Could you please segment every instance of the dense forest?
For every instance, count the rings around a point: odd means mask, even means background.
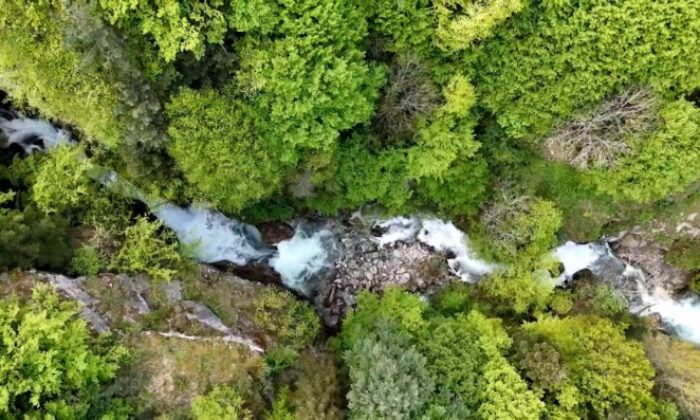
[[[700,419],[700,217],[700,90],[700,0],[0,0],[0,419],[361,419]],[[565,251],[586,249],[598,264],[574,263]]]

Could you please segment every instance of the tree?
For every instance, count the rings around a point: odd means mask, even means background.
[[[526,352],[541,351],[541,346],[536,347],[538,343],[545,343],[559,354],[560,369],[566,370],[566,379],[558,383],[556,387],[545,392],[544,398],[550,410],[580,418],[620,415],[627,417],[650,418],[663,418],[668,409],[665,403],[656,399],[652,393],[654,370],[645,356],[641,343],[627,339],[621,327],[615,325],[609,320],[595,316],[575,316],[568,318],[543,317],[522,327],[523,341],[527,347]],[[529,368],[530,376],[534,372]]]
[[[521,0],[501,0],[489,2],[483,2],[472,0],[436,0],[434,4],[438,25],[435,35],[438,46],[447,51],[454,51],[469,48],[473,42],[484,39],[490,36],[494,27],[512,15],[520,11],[525,6]]]
[[[559,262],[546,256],[534,266],[528,263],[516,262],[507,268],[498,271],[487,278],[476,287],[487,298],[489,303],[493,304],[499,313],[514,313],[518,315],[524,315],[543,311],[551,301],[555,283],[550,272]]]
[[[3,300],[0,304],[0,337],[3,344],[0,349],[0,413],[11,418],[18,416],[72,418],[96,418],[88,414],[99,399],[100,385],[114,378],[120,362],[127,352],[124,348],[117,346],[102,350],[96,346],[84,322],[77,317],[78,309],[74,303],[60,303],[57,295],[50,286],[38,285],[33,291],[31,302],[22,305],[15,300]]]
[[[427,307],[418,297],[397,287],[384,288],[382,299],[368,291],[363,291],[358,294],[356,308],[348,314],[344,322],[340,337],[342,348],[347,350],[351,348],[375,328],[378,322],[388,322],[396,329],[413,336],[420,336],[426,329],[428,324],[423,315]]]
[[[538,260],[556,244],[556,234],[562,223],[561,212],[550,202],[543,199],[514,194],[506,190],[501,192],[501,196],[492,201],[484,210],[482,214],[482,238],[500,261],[511,262],[518,260],[527,265],[531,265]]]
[[[618,166],[621,159],[630,154],[632,143],[640,136],[644,136],[655,127],[658,119],[659,99],[654,93],[646,89],[630,89],[613,97],[591,112],[578,117],[567,123],[544,141],[547,157],[567,163],[579,169],[597,168],[609,169]]]
[[[174,60],[177,54],[184,51],[189,51],[199,58],[203,56],[207,44],[221,44],[228,29],[226,14],[230,12],[224,5],[228,3],[221,0],[206,3],[184,0],[174,0],[157,2],[146,0],[135,0],[128,2],[113,0],[99,0],[100,7],[111,23],[131,32],[151,36],[160,53],[168,61]]]
[[[700,176],[700,165],[697,160],[700,156],[700,111],[691,103],[684,100],[666,103],[660,110],[658,128],[647,135],[636,138],[632,146],[632,152],[621,159],[619,165],[614,169],[597,171],[594,175],[594,182],[598,190],[618,200],[627,200],[639,203],[649,203],[683,190]]]
[[[0,269],[4,270],[16,267],[27,268],[42,268],[54,270],[61,270],[71,257],[72,251],[70,244],[69,227],[69,221],[59,216],[50,217],[37,210],[34,205],[30,203],[22,208],[20,199],[20,209],[8,208],[2,206],[15,198],[15,192],[0,193],[0,247]]]
[[[496,118],[509,135],[517,138],[540,140],[553,126],[568,118],[575,112],[592,106],[632,85],[649,86],[666,97],[691,92],[700,85],[700,58],[693,50],[700,37],[700,22],[695,18],[700,12],[700,4],[693,2],[678,3],[674,0],[617,0],[612,2],[596,0],[550,1],[533,3],[517,15],[495,28],[494,35],[479,46],[475,59],[475,85],[479,86],[481,102]]]
[[[527,385],[505,358],[503,354],[511,345],[511,341],[498,319],[488,319],[476,310],[450,318],[436,318],[431,325],[430,336],[420,343],[428,362],[428,370],[440,393],[453,396],[453,404],[461,405],[471,418],[500,418],[513,417],[538,419],[544,406],[535,394],[528,390]]]
[[[426,368],[426,360],[402,333],[391,329],[388,323],[379,323],[375,330],[354,344],[352,348],[345,353],[345,360],[348,366],[351,386],[348,396],[351,419],[406,419],[415,418],[421,411],[433,388],[433,383]]]
[[[81,207],[88,206],[91,200],[97,193],[88,174],[90,163],[85,157],[82,149],[62,146],[51,151],[48,157],[43,160],[36,175],[35,181],[32,187],[33,198],[39,208],[46,213],[60,213]]]
[[[20,0],[3,0],[0,12],[0,71],[3,75],[0,84],[19,103],[26,103],[41,110],[42,114],[77,126],[89,137],[111,146],[136,143],[159,144],[161,136],[157,116],[159,104],[152,91],[145,84],[141,72],[125,52],[120,38],[115,35],[90,13],[90,7],[83,2],[66,2],[59,0],[36,2],[30,5]]]

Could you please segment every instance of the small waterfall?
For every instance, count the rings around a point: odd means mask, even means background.
[[[565,271],[563,275],[568,280],[576,273],[584,269],[588,269],[625,295],[630,305],[630,311],[644,315],[658,314],[661,318],[663,323],[685,340],[700,345],[700,301],[694,297],[677,300],[670,296],[666,290],[656,287],[650,289],[645,274],[639,269],[625,263],[614,255],[606,243],[575,244],[570,241],[553,251],[564,265]]]
[[[250,262],[271,255],[274,251],[262,241],[260,233],[255,227],[226,217],[220,213],[207,209],[193,207],[184,208],[168,203],[151,207],[154,214],[176,233],[180,242],[188,246],[192,247],[191,252],[200,261],[208,263],[222,262],[227,261],[237,265],[245,265]]]
[[[5,147],[15,144],[23,148],[26,154],[30,154],[35,151],[49,150],[63,144],[71,144],[72,141],[69,133],[61,129],[58,129],[47,121],[20,117],[9,119],[9,114],[4,117],[0,116],[0,129],[6,139]]]
[[[384,232],[374,240],[381,246],[387,246],[399,242],[412,242],[417,241],[426,245],[438,252],[448,255],[448,264],[453,274],[460,277],[463,281],[473,283],[483,276],[493,271],[498,265],[489,263],[478,258],[469,246],[468,237],[451,222],[446,222],[440,219],[430,218],[423,219],[416,217],[410,218],[398,217],[375,223],[375,229]]]
[[[270,260],[271,267],[280,274],[283,282],[286,286],[308,296],[311,292],[311,284],[315,276],[325,270],[330,270],[332,266],[330,259],[330,250],[333,239],[333,234],[328,228],[313,230],[302,225],[296,227],[294,237],[281,242],[277,246],[277,252]]]

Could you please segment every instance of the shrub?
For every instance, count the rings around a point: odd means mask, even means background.
[[[55,418],[92,418],[99,417],[98,413],[91,412],[91,408],[100,404],[100,385],[114,378],[120,362],[127,353],[123,347],[112,347],[103,352],[91,337],[84,321],[78,318],[78,306],[73,303],[61,303],[57,294],[50,286],[39,285],[33,291],[31,301],[25,305],[7,299],[0,303],[0,337],[3,344],[0,348],[0,364],[4,367],[0,373],[0,413],[11,418],[23,416]]]
[[[70,263],[69,272],[74,275],[94,276],[100,273],[106,266],[106,262],[104,256],[95,248],[87,245],[83,245],[75,251]]]
[[[183,258],[178,251],[178,245],[175,236],[172,232],[163,230],[162,222],[158,221],[152,222],[145,218],[139,218],[134,225],[126,229],[124,242],[118,252],[111,261],[110,268],[122,272],[132,274],[146,274],[153,279],[159,281],[170,281],[183,267]]]
[[[222,386],[218,386],[204,396],[199,396],[194,398],[191,408],[193,418],[196,420],[216,420],[220,419],[243,420],[247,420],[252,419],[252,415],[244,406],[243,398],[232,388]]]

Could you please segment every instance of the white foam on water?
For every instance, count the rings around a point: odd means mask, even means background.
[[[16,144],[20,146],[29,154],[36,150],[48,150],[56,147],[62,144],[70,144],[72,141],[69,133],[61,129],[58,129],[48,122],[43,120],[24,118],[17,118],[10,120],[0,118],[0,128],[7,139],[8,144]],[[36,144],[26,142],[33,137],[43,140],[44,146],[43,148]]]
[[[280,274],[283,282],[286,286],[305,294],[309,293],[308,284],[311,277],[329,266],[329,257],[324,240],[332,235],[330,231],[324,229],[309,233],[298,227],[293,237],[277,244],[278,252],[270,261],[271,267]]]
[[[564,266],[563,280],[571,278],[576,273],[584,269],[588,269],[592,268],[596,261],[608,253],[607,248],[603,247],[598,244],[594,243],[579,244],[569,241],[554,250],[554,254]]]
[[[374,241],[378,243],[381,247],[393,244],[397,242],[411,242],[415,240],[417,234],[421,227],[420,220],[416,218],[396,217],[375,224],[375,226],[385,230],[385,232],[382,236],[374,238]]]
[[[453,273],[461,278],[464,282],[474,282],[480,277],[489,273],[499,266],[489,263],[477,257],[468,245],[468,239],[464,233],[460,230],[451,222],[445,222],[439,219],[428,219],[422,221],[422,227],[417,236],[417,240],[431,247],[440,252],[452,254],[455,257],[448,259],[448,263]]]
[[[175,232],[180,242],[193,247],[192,252],[199,261],[210,263],[226,261],[239,265],[244,265],[251,261],[271,254],[271,250],[264,245],[261,239],[259,231],[254,227],[226,217],[220,213],[207,209],[193,207],[183,208],[167,203],[151,208],[155,215],[167,226]]]
[[[679,301],[672,298],[667,291],[661,288],[656,288],[650,293],[644,290],[641,295],[643,303],[649,307],[645,310],[645,314],[658,313],[661,317],[663,322],[676,332],[680,337],[697,345],[700,345],[700,301],[694,297],[683,299]]]

